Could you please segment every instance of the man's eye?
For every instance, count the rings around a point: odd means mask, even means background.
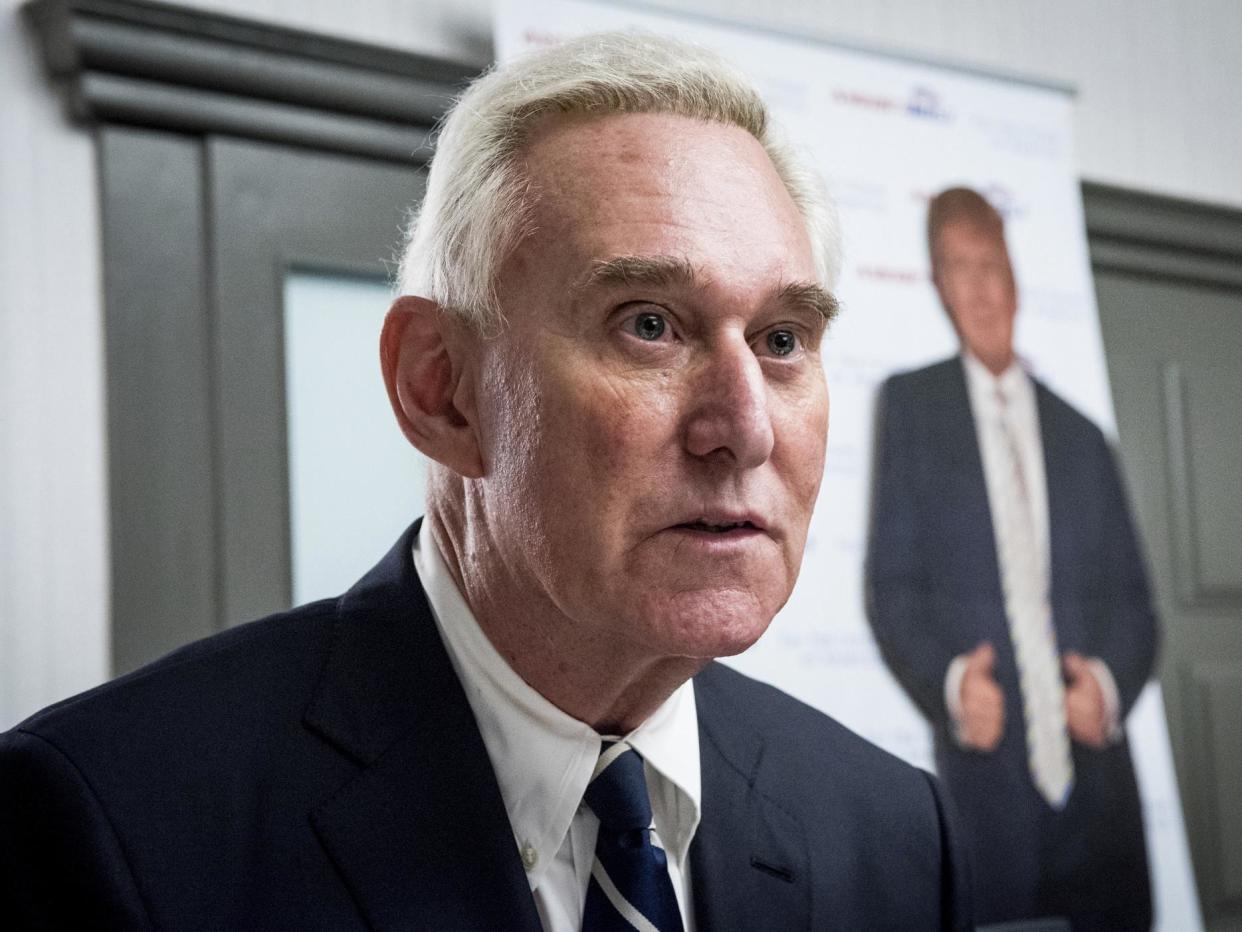
[[[792,353],[797,349],[798,343],[796,335],[790,330],[774,330],[769,333],[766,338],[767,347],[774,356],[786,356]]]
[[[661,315],[653,313],[640,313],[633,320],[633,332],[640,339],[647,341],[655,341],[660,339],[666,331],[666,321]]]

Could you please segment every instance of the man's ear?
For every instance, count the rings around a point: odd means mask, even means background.
[[[471,377],[473,359],[466,359],[475,344],[459,332],[464,325],[442,311],[436,303],[421,297],[399,296],[386,315],[380,341],[381,366],[388,395],[399,424],[407,439],[425,455],[469,479],[483,476],[482,457],[476,429],[473,386],[464,382]]]

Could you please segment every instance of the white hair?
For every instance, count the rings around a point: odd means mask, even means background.
[[[422,202],[409,227],[397,283],[403,293],[424,296],[482,329],[502,322],[495,281],[502,263],[531,230],[532,199],[517,156],[538,122],[552,114],[667,113],[741,127],[761,143],[803,218],[812,247],[819,284],[831,291],[840,269],[840,237],[837,217],[818,176],[774,131],[766,105],[747,78],[708,49],[651,34],[614,32],[591,35],[538,51],[482,75],[462,94],[443,121]]]

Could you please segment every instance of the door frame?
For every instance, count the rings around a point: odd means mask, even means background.
[[[1155,592],[1164,618],[1164,645],[1160,674],[1171,745],[1202,911],[1208,928],[1242,928],[1242,886],[1227,877],[1226,863],[1242,840],[1223,835],[1222,806],[1230,805],[1234,825],[1239,817],[1236,787],[1239,761],[1227,759],[1212,735],[1222,721],[1234,721],[1242,699],[1242,656],[1223,653],[1218,634],[1229,625],[1242,625],[1242,586],[1204,584],[1198,564],[1192,461],[1194,452],[1189,446],[1184,378],[1175,365],[1150,375],[1163,381],[1164,415],[1154,433],[1160,437],[1167,481],[1164,488],[1144,491],[1161,499],[1159,508],[1147,508],[1148,514],[1160,516],[1143,529],[1147,542],[1166,534],[1159,547],[1149,549],[1170,554],[1170,582]],[[1225,293],[1242,305],[1242,211],[1090,183],[1082,185],[1092,272],[1118,274],[1127,278]],[[1154,453],[1123,432],[1120,437],[1121,455],[1133,476],[1139,474],[1142,459]]]
[[[229,506],[250,486],[233,453],[237,394],[273,376],[266,370],[235,386],[220,367],[236,341],[237,306],[267,321],[280,312],[278,287],[222,294],[245,258],[216,241],[212,222],[213,158],[228,140],[246,140],[413,170],[423,167],[432,154],[434,126],[480,66],[179,7],[135,0],[36,0],[23,8],[70,119],[94,131],[101,196],[111,571],[111,665],[114,676],[237,621],[251,606],[287,603],[290,584],[287,504],[279,494],[288,486],[282,434],[265,445],[260,472],[269,477],[262,495],[282,500],[240,520]],[[380,224],[373,235],[361,234],[345,263],[349,270],[383,278],[396,237]],[[283,397],[267,398],[265,423],[283,425]],[[282,217],[256,214],[270,236],[280,236]],[[246,554],[252,529],[271,522],[280,518]]]

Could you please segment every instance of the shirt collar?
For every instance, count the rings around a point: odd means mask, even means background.
[[[698,825],[701,811],[701,780],[696,701],[692,681],[686,681],[641,725],[625,738],[656,773],[663,797],[652,800],[657,832],[665,846],[684,864],[688,849]]]
[[[999,376],[995,375],[975,356],[963,346],[961,354],[962,362],[973,407],[977,410],[992,411],[996,406],[996,393],[999,388],[1009,404],[1024,404],[1033,399],[1033,390],[1030,377],[1016,356]]]
[[[532,891],[537,886],[565,839],[585,791],[601,749],[601,738],[591,727],[563,712],[524,681],[500,655],[478,624],[449,571],[431,533],[431,522],[425,518],[414,544],[413,559],[442,638],[469,701],[494,770]],[[697,716],[693,686],[687,680],[645,722],[626,737],[656,775],[659,789],[652,799],[657,831],[667,846],[683,859],[699,820],[701,793]]]

